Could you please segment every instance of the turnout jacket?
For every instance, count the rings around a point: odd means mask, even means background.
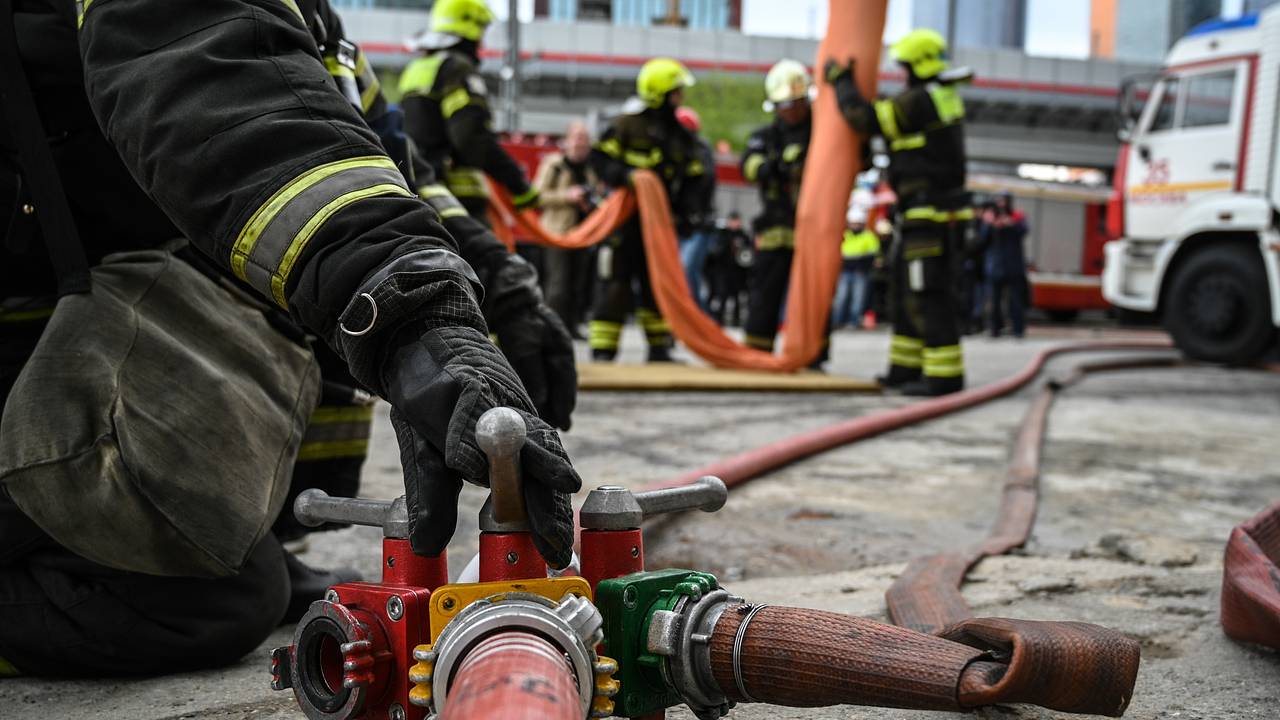
[[[510,191],[518,206],[534,196],[523,170],[500,145],[492,126],[492,113],[489,105],[487,88],[474,56],[459,49],[444,49],[416,59],[407,66],[400,79],[401,106],[405,115],[406,131],[435,172],[459,198],[486,197],[487,191],[483,175],[487,174]]]
[[[707,167],[704,152],[697,137],[677,122],[672,107],[645,108],[639,112],[619,115],[611,122],[592,149],[591,163],[602,180],[611,187],[627,187],[632,170],[645,169],[653,171],[663,180],[675,218],[689,217],[704,208],[708,173],[714,173],[714,167]]]
[[[416,287],[438,288],[383,311],[389,325],[421,308],[438,308],[448,316],[439,322],[488,332],[475,309],[476,278],[433,208],[419,199],[360,113],[381,108],[359,58],[329,34],[338,25],[325,0],[206,0],[178,5],[167,0],[14,0],[20,51],[73,213],[91,262],[112,251],[157,245],[181,234],[219,265],[333,344],[337,320],[368,278],[402,271],[406,296]],[[0,221],[9,220],[2,258],[3,296],[46,294],[55,287],[37,232],[24,210],[23,182],[7,133],[0,151],[0,186],[16,192],[0,197]]]
[[[934,79],[922,82],[911,80],[906,88],[894,97],[868,103],[864,100],[850,105],[841,100],[841,110],[854,128],[865,134],[880,134],[888,144],[890,153],[889,182],[898,197],[907,205],[929,204],[964,191],[966,177],[966,156],[963,131],[964,105],[955,82]]]
[[[762,203],[762,212],[753,220],[753,231],[767,244],[771,239],[781,246],[793,246],[795,217],[812,126],[811,117],[791,126],[777,118],[770,124],[756,130],[749,138],[741,160],[741,169],[744,179],[757,186]]]

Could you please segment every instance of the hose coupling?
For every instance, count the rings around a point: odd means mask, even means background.
[[[679,695],[699,720],[716,720],[726,715],[733,705],[722,691],[713,674],[710,655],[711,638],[717,623],[728,606],[743,603],[741,599],[722,589],[715,589],[705,593],[696,592],[679,595],[670,610],[655,610],[651,616],[646,643],[649,652],[666,658],[661,667],[663,678]]]
[[[454,675],[468,655],[481,640],[498,632],[517,630],[537,635],[551,642],[565,657],[575,680],[581,705],[581,717],[586,718],[611,707],[609,698],[618,690],[611,677],[618,663],[596,655],[595,648],[603,639],[601,614],[587,598],[569,594],[558,601],[537,594],[512,592],[475,601],[459,612],[440,632],[434,643],[417,647],[413,653],[417,662],[409,676],[416,686],[410,697],[413,704],[428,708],[439,716],[447,704],[447,693]]]

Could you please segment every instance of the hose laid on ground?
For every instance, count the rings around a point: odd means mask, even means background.
[[[986,539],[967,551],[947,552],[913,559],[886,593],[889,616],[894,624],[927,633],[938,634],[950,626],[970,618],[972,614],[959,589],[968,571],[984,558],[1004,554],[1024,545],[1030,536],[1038,506],[1041,449],[1049,411],[1058,393],[1092,373],[1131,369],[1181,366],[1183,361],[1173,356],[1130,358],[1077,365],[1066,377],[1046,382],[1025,415],[1011,453],[996,521]]]
[[[1013,375],[980,387],[848,420],[820,429],[799,434],[730,457],[683,474],[671,480],[654,483],[635,489],[639,492],[688,484],[705,475],[713,475],[723,480],[730,488],[807,457],[887,432],[969,408],[1016,391],[1034,379],[1049,359],[1064,354],[1103,351],[1145,351],[1172,348],[1168,339],[1147,341],[1107,341],[1074,343],[1050,347],[1039,351],[1023,369]]]
[[[1225,551],[1223,584],[1221,598],[1221,623],[1225,633],[1234,640],[1256,643],[1280,649],[1280,502],[1277,502],[1245,523],[1233,529]]]

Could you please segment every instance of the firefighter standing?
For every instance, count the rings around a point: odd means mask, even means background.
[[[871,101],[862,96],[854,80],[852,60],[843,67],[833,60],[826,62],[826,76],[835,88],[841,112],[853,129],[863,135],[882,135],[890,150],[889,181],[898,198],[898,233],[892,253],[893,321],[889,372],[881,381],[887,386],[900,388],[906,394],[935,396],[958,391],[964,387],[964,368],[952,292],[952,262],[973,213],[965,190],[966,162],[963,131],[964,108],[956,85],[970,78],[968,71],[948,71],[945,40],[934,30],[916,29],[891,46],[892,57],[908,71],[907,87],[893,98]]]
[[[479,72],[479,48],[483,33],[494,17],[484,0],[437,0],[432,8],[429,29],[410,42],[413,48],[427,53],[409,64],[400,78],[401,104],[405,118],[405,129],[436,175],[474,218],[487,224],[488,193],[485,174],[509,190],[518,210],[537,205],[538,193],[527,180],[524,170],[503,150],[493,129],[486,84]]]
[[[766,76],[766,105],[776,113],[774,122],[755,131],[749,138],[741,163],[742,174],[746,180],[758,186],[764,208],[753,224],[757,253],[751,271],[749,308],[745,328],[745,342],[750,347],[769,352],[773,350],[782,308],[787,292],[795,245],[795,216],[811,132],[810,92],[812,81],[803,63],[785,58],[775,64]]]
[[[702,177],[712,170],[704,165],[696,136],[679,123],[675,112],[683,97],[683,90],[695,83],[694,77],[678,60],[659,58],[648,61],[637,76],[637,100],[610,124],[592,150],[592,163],[601,179],[611,187],[627,187],[632,170],[652,170],[662,179],[675,217],[682,217],[699,202]],[[658,313],[648,274],[639,214],[633,215],[603,249],[608,257],[602,262],[604,289],[596,303],[589,327],[589,342],[594,360],[609,361],[616,357],[622,328],[628,311],[633,310],[647,338],[649,362],[670,362],[672,341],[669,323]]]

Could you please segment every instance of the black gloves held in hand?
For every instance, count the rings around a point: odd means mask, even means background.
[[[529,433],[520,455],[524,494],[535,545],[551,567],[562,568],[571,560],[574,527],[570,496],[582,486],[554,430],[534,414],[533,405],[510,366],[490,340],[472,327],[431,328],[413,323],[398,333],[383,359],[382,384],[393,407],[392,420],[398,436],[405,474],[410,540],[415,553],[433,555],[443,552],[455,529],[458,492],[462,481],[488,486],[488,460],[475,441],[476,422],[485,411],[498,406],[510,406],[521,413]]]

